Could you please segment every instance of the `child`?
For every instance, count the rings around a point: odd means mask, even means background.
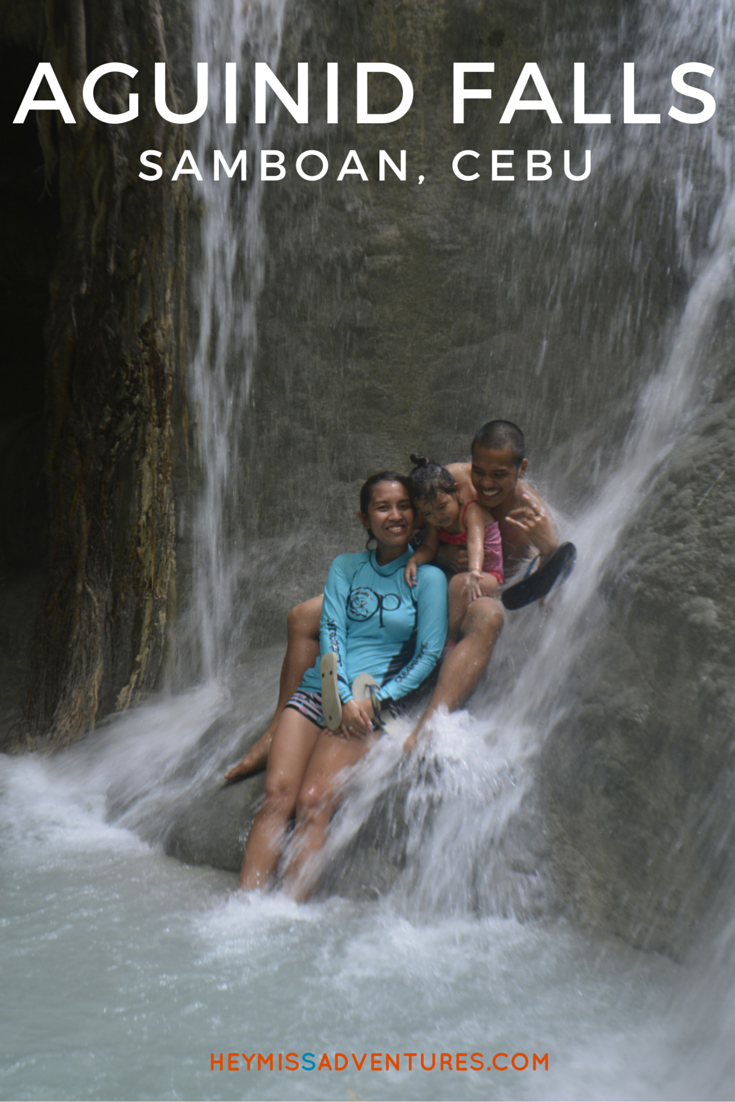
[[[490,513],[473,499],[463,504],[453,475],[444,467],[430,461],[424,456],[412,455],[411,459],[416,465],[409,476],[409,484],[417,509],[427,522],[422,544],[410,557],[404,572],[406,582],[412,586],[416,584],[418,566],[434,561],[440,542],[468,547],[469,571],[455,576],[450,583],[448,640],[456,636],[468,605],[482,596],[494,596],[503,581],[502,547],[499,526]]]

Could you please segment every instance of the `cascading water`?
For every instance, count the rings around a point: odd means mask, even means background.
[[[408,867],[403,888],[412,914],[543,912],[551,902],[533,850],[520,858],[515,846],[509,862],[502,845],[507,829],[535,781],[535,759],[550,734],[574,713],[579,701],[569,691],[568,676],[600,631],[599,590],[606,573],[615,569],[615,552],[646,497],[657,492],[657,476],[670,452],[708,401],[717,368],[706,361],[721,305],[732,300],[735,289],[735,193],[732,187],[733,137],[727,130],[716,137],[708,151],[712,171],[723,185],[701,255],[694,256],[691,239],[697,214],[690,182],[679,177],[678,190],[680,252],[687,255],[694,280],[660,366],[643,386],[623,444],[595,498],[576,517],[562,519],[562,534],[574,539],[580,553],[573,584],[554,598],[553,614],[540,620],[536,609],[515,620],[512,640],[502,639],[495,653],[484,706],[475,704],[475,722],[448,716],[439,724],[434,752],[416,769],[407,801],[395,813],[409,822]],[[735,40],[735,25],[730,7],[693,4],[649,4],[641,38],[649,44],[649,54],[637,54],[640,71],[652,73],[678,42],[695,39],[718,73],[714,94],[724,99]],[[344,811],[343,833],[332,840],[335,850],[353,839],[373,800],[394,782],[391,771],[378,768],[370,797]],[[560,190],[543,195],[529,217],[539,218],[539,206],[547,226],[550,207],[559,223],[569,220],[570,193]],[[558,283],[587,277],[582,236],[579,265],[572,273],[560,273]],[[698,142],[685,134],[681,154],[691,154]],[[663,154],[652,144],[644,155],[651,164]],[[569,292],[557,289],[561,302]]]
[[[419,908],[428,906],[432,914],[446,900],[455,910],[463,894],[471,907],[500,912],[514,901],[492,852],[506,825],[533,780],[532,760],[547,736],[575,705],[566,692],[564,673],[584,651],[599,626],[593,611],[600,584],[628,522],[647,494],[655,491],[655,475],[684,428],[705,402],[702,362],[719,306],[731,298],[735,289],[735,193],[728,191],[716,215],[710,236],[710,254],[703,258],[665,364],[645,386],[618,467],[592,506],[574,521],[572,528],[580,556],[573,583],[535,636],[532,652],[520,664],[508,692],[495,694],[490,711],[480,722],[482,737],[492,748],[473,753],[463,742],[454,720],[437,748],[438,761],[431,762],[431,771],[450,757],[432,797],[443,796],[445,805],[434,823],[429,847],[422,838]],[[426,810],[417,791],[418,809],[413,812],[421,838]],[[457,838],[471,835],[458,850]]]
[[[258,339],[256,306],[266,278],[267,243],[262,215],[263,185],[257,171],[251,171],[249,184],[241,189],[218,184],[209,173],[202,183],[201,258],[195,290],[198,320],[198,342],[191,369],[192,392],[203,482],[196,523],[196,557],[192,629],[206,678],[221,673],[239,641],[238,624],[242,619],[241,596],[243,557],[240,521],[243,491],[241,435],[247,424]],[[224,63],[211,66],[210,108],[198,128],[198,163],[209,165],[217,148],[231,167],[240,149],[246,147],[251,165],[258,166],[260,149],[267,148],[278,117],[277,109],[271,111],[268,126],[225,124],[224,58],[234,59],[241,74],[252,59],[267,61],[273,70],[277,70],[286,0],[265,0],[261,3],[230,6],[224,16],[221,5],[202,1],[194,6],[194,58],[222,58]],[[242,76],[238,93],[241,110],[246,84]]]
[[[575,301],[592,350],[623,361],[620,406],[583,414],[567,455],[593,471],[592,481],[559,519],[563,535],[573,538],[581,553],[573,581],[548,604],[510,618],[484,687],[468,712],[441,718],[421,760],[403,761],[399,741],[382,740],[338,816],[328,850],[327,886],[348,886],[356,901],[329,894],[303,908],[278,895],[246,900],[232,896],[229,875],[181,866],[147,843],[168,840],[172,820],[236,755],[245,729],[254,732],[273,702],[278,659],[269,652],[222,677],[245,618],[242,512],[254,488],[247,435],[256,428],[251,405],[261,367],[256,308],[268,284],[265,188],[257,178],[257,151],[281,141],[274,113],[266,128],[227,126],[219,114],[225,63],[262,60],[276,70],[289,12],[284,2],[219,6],[200,0],[195,5],[194,61],[210,57],[211,107],[199,130],[197,158],[201,166],[220,148],[231,165],[238,149],[247,145],[252,180],[236,187],[203,179],[197,342],[191,385],[202,468],[194,613],[204,687],[115,718],[90,742],[49,762],[27,759],[0,762],[2,869],[8,897],[1,931],[8,947],[4,972],[12,1015],[5,1028],[2,1096],[341,1097],[692,1097],[700,1089],[725,1098],[732,1081],[725,1044],[703,1006],[707,996],[689,967],[635,951],[604,933],[582,933],[553,916],[564,906],[545,868],[543,814],[535,805],[540,756],[578,707],[571,675],[606,622],[600,590],[619,565],[619,553],[637,511],[656,495],[659,475],[674,446],[707,402],[716,368],[706,355],[733,287],[735,213],[728,128],[686,128],[654,139],[618,126],[584,133],[599,163],[583,202],[559,180],[540,193],[518,193],[512,215],[540,240],[533,262],[515,255],[504,301],[510,309],[524,279],[542,291],[547,311],[533,355],[540,392],[563,318]],[[730,7],[695,0],[648,0],[633,31],[624,19],[609,42],[594,28],[573,28],[608,70],[624,43],[635,55],[641,83],[654,96],[663,66],[684,46],[716,66],[718,102],[725,103],[734,33]],[[592,278],[609,252],[617,272],[641,246],[635,205],[674,139],[678,144],[660,206],[675,204],[679,262],[690,283],[672,323],[649,338],[644,330],[646,273],[640,266],[614,300],[606,328],[595,314]],[[550,1052],[549,1073],[483,1071],[365,1071],[232,1074],[210,1070],[210,1052],[463,1052]],[[731,1020],[731,933],[726,927],[719,938],[717,1017]],[[618,228],[605,203],[630,177],[633,155],[638,168],[631,206]],[[707,1037],[707,1075],[690,1070],[678,1086],[682,1038],[701,1047]],[[384,228],[371,255],[389,272],[391,231]],[[373,389],[366,418],[372,438],[380,433]],[[676,1010],[683,992],[696,1037]],[[717,183],[719,196],[701,195],[702,175]],[[378,216],[354,200],[354,222]],[[566,262],[558,263],[559,225],[565,225]],[[336,500],[347,456],[337,452]],[[338,272],[339,295],[359,293]],[[591,232],[599,218],[609,241]],[[555,501],[551,465],[543,473]],[[548,918],[523,925],[512,916]],[[715,966],[705,951],[704,976]]]

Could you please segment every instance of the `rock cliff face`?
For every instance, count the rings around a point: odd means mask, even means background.
[[[360,483],[374,469],[405,466],[412,450],[446,461],[463,457],[478,423],[502,415],[525,426],[533,473],[564,518],[578,513],[615,468],[641,385],[660,363],[702,257],[723,184],[716,147],[697,126],[622,127],[622,62],[636,60],[647,111],[668,111],[682,15],[663,3],[473,0],[394,4],[312,0],[286,13],[278,70],[286,87],[296,89],[296,61],[310,61],[311,121],[300,127],[282,110],[269,141],[285,154],[286,178],[262,185],[265,281],[257,306],[258,346],[251,388],[238,417],[242,459],[238,518],[249,548],[235,614],[247,622],[246,643],[256,647],[277,639],[289,605],[320,590],[331,555],[362,544],[353,519]],[[201,193],[196,180],[169,181],[174,164],[195,136],[163,123],[152,108],[153,61],[170,63],[172,104],[192,102],[188,7],[145,0],[128,5],[71,0],[42,9],[10,4],[0,29],[4,38],[52,61],[79,120],[75,127],[40,122],[46,169],[59,196],[60,229],[47,316],[46,401],[50,548],[48,580],[34,640],[26,736],[62,744],[114,709],[127,707],[159,682],[175,607],[177,528],[181,561],[191,559],[188,520],[195,507],[197,475],[188,457],[190,418],[199,433],[185,369],[202,304],[189,220]],[[648,491],[625,523],[594,613],[598,640],[566,675],[570,707],[536,760],[534,785],[503,844],[521,884],[541,875],[547,892],[532,910],[561,910],[646,946],[683,955],[727,863],[733,637],[733,586],[728,578],[732,477],[732,309],[726,295],[707,342],[694,418],[678,427],[678,441],[651,472]],[[142,116],[133,129],[94,124],[79,106],[79,75],[112,58],[138,66]],[[355,126],[355,60],[387,60],[412,73],[416,95],[411,112],[392,126]],[[209,792],[199,815],[183,808],[166,846],[180,857],[237,865],[236,814],[224,813],[221,844],[201,832],[214,796]],[[557,128],[537,113],[519,112],[510,126],[498,122],[524,61],[538,61],[565,123]],[[465,125],[452,123],[452,61],[493,61],[495,74],[466,78],[478,87],[492,83],[492,101],[468,101]],[[587,62],[589,109],[612,112],[610,128],[571,126],[573,62]],[[307,148],[327,153],[331,170],[311,184],[296,175],[296,157]],[[326,127],[326,61],[340,61],[340,123]],[[137,157],[143,147],[165,150],[162,184],[142,185]],[[554,174],[549,183],[525,180],[527,149],[548,149]],[[450,169],[461,149],[477,150],[480,180],[462,184]],[[375,77],[370,109],[388,111],[398,99],[395,82]],[[514,183],[491,179],[491,150],[513,150]],[[407,181],[377,178],[381,148],[398,164],[405,149]],[[591,149],[590,179],[575,183],[563,177],[564,150],[578,173]],[[369,178],[336,176],[353,149]],[[245,184],[223,179],[235,210],[244,211]],[[105,89],[112,110],[129,92],[123,80]],[[700,25],[698,42],[704,59],[712,47]],[[527,892],[507,904],[522,912]],[[249,801],[231,792],[226,806]]]
[[[387,5],[305,5],[285,24],[280,66],[287,88],[296,88],[295,60],[310,60],[311,121],[307,131],[282,110],[271,144],[285,153],[287,177],[264,186],[262,213],[268,241],[267,278],[260,301],[258,365],[245,418],[247,463],[256,492],[243,510],[248,537],[269,541],[269,555],[296,532],[308,534],[309,560],[300,585],[289,575],[280,591],[257,594],[250,618],[251,641],[264,642],[293,598],[317,591],[334,550],[361,541],[353,520],[358,488],[368,471],[406,465],[410,451],[424,451],[443,461],[465,457],[478,423],[501,414],[525,427],[532,472],[561,508],[575,511],[608,470],[608,449],[621,445],[639,388],[661,357],[670,324],[686,297],[692,261],[677,239],[677,218],[685,220],[691,252],[704,241],[721,180],[705,152],[696,155],[696,202],[682,208],[677,196],[675,163],[693,161],[691,126],[641,140],[622,125],[622,61],[650,49],[642,5],[585,5],[583,26],[575,3],[440,3]],[[354,58],[387,59],[412,73],[415,105],[391,126],[355,126]],[[566,125],[554,126],[537,113],[518,112],[510,126],[498,124],[524,61],[537,60]],[[467,101],[464,125],[452,122],[452,62],[493,62],[495,73],[466,76],[467,86],[492,87],[492,101]],[[611,129],[571,126],[573,63],[587,58],[588,104],[611,111]],[[295,173],[296,157],[307,147],[328,151],[330,170],[321,182],[307,183]],[[340,60],[340,124],[325,125],[325,60]],[[665,113],[671,100],[668,57],[659,57],[646,102]],[[548,183],[526,180],[527,149],[548,149],[554,175]],[[480,180],[462,184],[451,171],[453,156],[464,149],[477,151]],[[492,181],[492,149],[513,150],[515,182]],[[375,77],[372,110],[388,110],[398,102],[397,82]],[[589,180],[575,184],[564,177],[564,151],[568,148],[573,172],[582,172],[585,147],[593,155]],[[379,182],[379,150],[397,162],[406,150],[406,182],[388,170]],[[337,176],[350,150],[355,150],[370,180]]]
[[[733,772],[731,730],[735,649],[734,591],[727,570],[733,511],[732,373],[724,373],[713,400],[679,441],[636,515],[603,589],[604,612],[597,644],[573,673],[569,689],[577,703],[568,721],[555,730],[542,751],[538,772],[538,788],[551,841],[552,865],[574,912],[588,923],[612,929],[638,945],[684,955],[719,887],[731,873]]]
[[[48,183],[58,196],[60,222],[46,323],[46,481],[51,535],[47,582],[33,642],[25,737],[63,743],[94,726],[96,717],[130,704],[155,685],[160,674],[167,619],[174,605],[175,509],[171,476],[175,464],[173,422],[182,419],[182,386],[187,344],[186,277],[188,195],[185,191],[151,190],[137,186],[139,148],[156,147],[170,160],[183,140],[180,131],[164,125],[152,106],[152,61],[167,60],[172,73],[171,103],[176,103],[176,75],[189,74],[185,6],[168,4],[165,17],[158,3],[95,5],[77,0],[22,12],[7,4],[5,33],[52,63],[77,123],[62,123],[55,112],[38,112],[39,133]],[[130,127],[104,125],[86,115],[80,89],[89,70],[110,60],[125,60],[141,69],[141,118]],[[112,75],[98,91],[102,109],[116,113],[127,104],[127,78]]]

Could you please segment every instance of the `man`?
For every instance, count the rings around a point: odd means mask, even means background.
[[[544,500],[523,480],[528,464],[523,433],[514,423],[496,419],[484,425],[472,440],[471,463],[457,463],[449,466],[464,501],[476,500],[492,514],[500,527],[506,580],[538,553],[542,563],[558,548],[555,526]],[[494,597],[482,597],[472,600],[465,589],[466,609],[461,623],[459,641],[442,662],[434,691],[418,725],[404,743],[404,750],[411,751],[435,712],[441,705],[452,711],[463,705],[483,675],[502,627],[504,617],[502,605]],[[277,709],[267,731],[235,767],[224,775],[229,782],[265,767],[272,737],[283,708],[300,684],[305,670],[312,666],[319,656],[319,627],[322,597],[299,604],[289,613],[287,650],[282,669]],[[455,571],[467,571],[467,549],[444,544],[437,559],[438,563]]]
[[[509,421],[497,420],[488,423],[479,430],[472,442],[471,463],[450,464],[449,469],[456,481],[463,501],[476,500],[490,512],[499,525],[503,549],[504,571],[507,581],[536,551],[541,557],[540,566],[558,547],[555,526],[543,499],[522,479],[528,467],[523,432]],[[465,599],[466,608],[460,629],[460,640],[441,663],[437,683],[428,705],[417,726],[404,744],[404,750],[410,751],[435,711],[442,705],[452,711],[462,706],[478,683],[488,664],[504,620],[503,608],[498,600],[487,596],[470,601],[468,589],[456,587],[457,599]],[[447,544],[442,547],[439,562],[457,571],[468,570],[467,550]]]

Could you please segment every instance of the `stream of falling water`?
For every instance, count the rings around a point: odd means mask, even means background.
[[[585,511],[562,522],[581,550],[573,585],[560,593],[543,628],[523,613],[496,657],[519,672],[508,690],[493,690],[492,707],[441,719],[425,758],[401,768],[399,744],[386,739],[362,770],[361,784],[341,813],[329,847],[337,865],[380,797],[390,793],[398,770],[407,786],[408,865],[383,898],[359,902],[332,897],[299,907],[278,895],[249,900],[232,896],[230,874],[181,866],[142,838],[163,837],[171,803],[230,759],[242,734],[241,711],[257,726],[272,703],[278,663],[220,680],[236,627],[242,564],[235,520],[243,481],[238,441],[257,351],[256,305],[267,275],[261,189],[254,179],[236,207],[232,190],[204,184],[199,342],[192,371],[205,485],[201,496],[196,620],[205,684],[187,694],[157,702],[110,721],[94,741],[51,761],[0,758],[0,816],[4,995],[0,1095],[5,1098],[207,1097],[212,1098],[645,1098],[731,1097],[735,1082],[726,1027],[732,1022],[733,930],[719,934],[717,954],[691,967],[635,952],[614,938],[579,932],[560,921],[520,923],[511,917],[516,902],[497,848],[531,784],[533,760],[546,735],[574,703],[564,698],[564,673],[595,630],[595,594],[629,520],[651,486],[677,432],[703,400],[701,355],[721,301],[732,296],[735,249],[735,198],[729,187],[729,144],[716,151],[726,187],[705,254],[691,257],[692,287],[666,356],[640,396],[622,458]],[[549,1070],[477,1070],[457,1071],[387,1070],[219,1072],[209,1069],[212,1053],[238,1053],[422,1053],[549,1053]],[[278,59],[286,1],[228,8],[201,1],[197,7],[194,57]],[[221,126],[212,113],[199,134],[202,161],[214,145],[233,156],[244,135]],[[666,10],[689,28],[702,18],[702,3],[671,1]],[[731,18],[723,4],[719,19],[720,44],[732,39]],[[246,136],[251,152],[271,141],[268,130]],[[226,733],[215,743],[201,740],[216,719]],[[212,101],[220,100],[217,66],[211,67]],[[719,979],[712,1011],[706,1006],[714,974]],[[526,890],[544,896],[530,869]]]
[[[250,173],[247,187],[224,187],[207,174],[202,184],[201,257],[195,294],[199,309],[199,338],[190,373],[204,486],[200,495],[196,523],[197,563],[192,632],[197,636],[204,676],[210,678],[222,672],[228,655],[235,652],[242,607],[237,597],[242,578],[241,497],[246,476],[242,468],[240,440],[249,405],[249,397],[257,345],[257,303],[265,281],[267,244],[262,216],[263,185],[256,170]],[[210,65],[210,107],[199,125],[197,151],[200,164],[210,164],[214,149],[220,149],[228,165],[234,165],[239,149],[247,147],[251,165],[257,166],[259,150],[268,147],[278,118],[277,105],[270,110],[268,125],[259,128],[251,119],[244,135],[241,124],[224,124],[225,60],[237,62],[240,81],[237,94],[241,103],[252,58],[266,62],[277,71],[286,0],[264,0],[260,3],[219,5],[207,0],[195,4],[194,58],[220,58],[222,63]]]

